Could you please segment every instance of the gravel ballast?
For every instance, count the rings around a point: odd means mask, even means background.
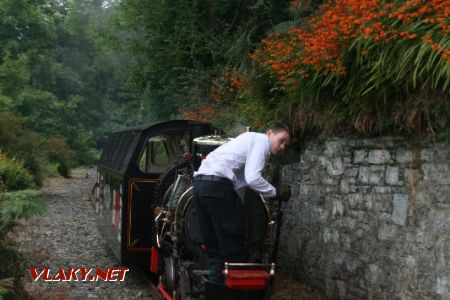
[[[71,268],[99,268],[104,270],[108,268],[127,267],[121,265],[108,249],[95,224],[95,215],[92,208],[89,196],[90,191],[95,181],[95,169],[80,169],[73,172],[71,179],[59,178],[48,179],[41,190],[43,199],[46,204],[46,213],[33,217],[22,224],[21,229],[15,238],[17,247],[26,259],[23,269],[22,285],[31,299],[151,299],[148,284],[138,271],[132,269],[126,273],[124,281],[79,281],[47,282],[42,279],[33,282],[30,268],[34,267],[39,271],[46,267],[50,269],[49,276],[54,276],[60,268],[67,270]]]

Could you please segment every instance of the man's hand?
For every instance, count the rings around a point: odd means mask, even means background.
[[[291,187],[287,185],[283,184],[282,184],[278,186],[277,190],[277,194],[276,198],[284,202],[287,202],[291,196]]]

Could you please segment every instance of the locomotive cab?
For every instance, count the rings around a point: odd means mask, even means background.
[[[165,182],[161,182],[161,176],[169,169],[176,165],[182,152],[193,152],[193,139],[213,133],[214,129],[211,124],[185,120],[177,120],[150,125],[136,126],[115,131],[108,136],[103,146],[102,153],[97,169],[97,180],[91,192],[91,198],[94,209],[97,215],[97,226],[114,254],[122,263],[133,264],[141,266],[149,264],[151,247],[156,246],[153,212],[156,207],[160,206]]]

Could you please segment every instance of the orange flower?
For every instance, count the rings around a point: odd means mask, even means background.
[[[192,110],[181,110],[180,113],[181,116],[186,119],[204,122],[213,121],[214,117],[220,115],[220,114],[217,110],[217,108],[210,106],[201,106],[197,108]]]
[[[358,37],[362,37],[375,43],[387,44],[399,39],[412,40],[429,44],[433,51],[444,51],[440,45],[432,42],[432,36],[421,36],[410,24],[414,22],[422,22],[438,26],[444,34],[448,34],[450,27],[449,21],[450,13],[450,0],[414,0],[392,1],[368,0],[335,0],[325,2],[314,16],[310,18],[306,28],[293,28],[285,35],[273,34],[261,41],[261,47],[252,54],[251,58],[257,62],[260,67],[268,69],[272,76],[276,76],[281,83],[286,84],[293,77],[306,78],[307,70],[327,75],[335,74],[344,75],[346,70],[342,63],[343,57],[354,39]],[[300,5],[300,1],[293,1],[290,5]],[[368,51],[362,51],[361,56],[368,56]],[[447,55],[441,55],[441,59],[446,59]]]

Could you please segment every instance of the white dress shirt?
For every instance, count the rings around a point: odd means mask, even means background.
[[[264,168],[265,163],[270,154],[270,144],[268,136],[266,134],[251,132],[247,132],[240,135],[231,141],[219,147],[207,155],[206,159],[203,160],[200,167],[194,176],[201,175],[214,175],[228,178],[233,182],[234,188],[240,195],[246,186],[258,192],[265,197],[276,197],[276,189],[261,176]]]

